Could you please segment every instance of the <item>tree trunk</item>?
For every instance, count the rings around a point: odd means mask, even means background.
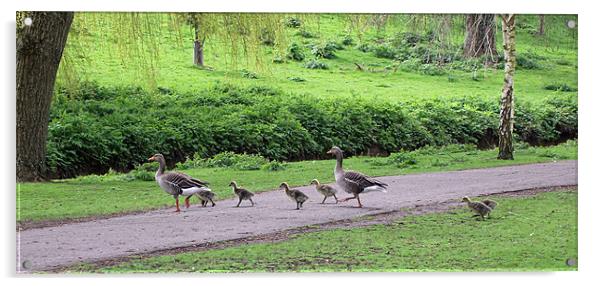
[[[545,15],[541,14],[539,16],[539,25],[538,34],[539,36],[543,36],[545,32]]]
[[[25,25],[17,31],[16,92],[17,122],[16,133],[16,163],[17,181],[40,181],[46,177],[46,144],[50,107],[56,75],[73,18],[73,12],[31,12],[26,15],[33,20],[30,26]]]
[[[479,57],[485,55],[493,62],[495,62],[497,58],[497,54],[495,38],[496,29],[495,26],[495,15],[491,14],[468,14],[466,17],[466,31],[463,52],[464,57],[471,58]]]
[[[500,120],[498,132],[499,138],[499,148],[498,159],[509,160],[513,160],[513,143],[512,141],[514,113],[514,93],[513,95],[514,85],[513,78],[516,64],[515,53],[515,18],[513,14],[509,14],[507,15],[502,15],[503,41],[505,64],[505,70],[504,83],[501,96]]]
[[[205,38],[204,40],[204,37],[201,41],[199,34],[200,34],[200,30],[197,22],[194,24],[195,34],[195,38],[193,50],[193,64],[197,66],[202,67],[204,66],[204,52],[203,54]]]
[[[200,42],[198,39],[194,41],[194,46],[193,61],[194,65],[202,67],[204,66],[204,53],[203,55],[204,44],[201,40]]]

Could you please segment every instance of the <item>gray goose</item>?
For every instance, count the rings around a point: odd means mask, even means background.
[[[337,200],[336,194],[337,190],[331,186],[322,184],[316,179],[314,179],[309,183],[313,185],[314,185],[317,191],[325,197],[321,203],[322,205],[328,197],[333,196],[336,202],[338,203],[338,198]]]
[[[185,203],[187,209],[190,205],[189,200],[195,194],[206,191],[212,191],[207,187],[208,183],[191,177],[183,173],[175,172],[165,172],[166,165],[164,156],[161,154],[155,154],[147,160],[152,161],[157,161],[159,164],[159,168],[156,173],[155,178],[158,184],[164,191],[173,196],[176,201],[176,212],[180,212],[179,203],[179,195],[186,196]]]
[[[475,216],[480,216],[484,221],[485,217],[485,216],[489,216],[491,211],[493,209],[486,204],[482,202],[474,201],[467,197],[463,197],[462,202],[466,202],[468,206],[472,211],[476,213]],[[493,201],[488,200],[489,203]],[[497,205],[497,203],[494,204]]]
[[[341,149],[335,146],[326,153],[335,155],[336,161],[334,172],[336,183],[341,189],[348,193],[353,194],[353,197],[349,197],[339,201],[340,202],[344,202],[354,198],[357,199],[359,208],[363,207],[360,200],[359,195],[361,193],[373,192],[374,191],[386,192],[386,188],[387,184],[358,172],[350,171],[344,171],[342,164],[343,158],[343,153]]]
[[[288,183],[284,182],[280,185],[279,189],[284,189],[286,194],[292,201],[296,202],[297,207],[296,208],[298,211],[302,206],[303,204],[308,198],[309,197],[302,192],[298,190],[294,189],[290,189]]]
[[[234,192],[239,198],[238,204],[236,206],[238,208],[243,200],[248,200],[251,202],[252,206],[254,206],[254,202],[253,202],[252,198],[254,195],[253,193],[245,189],[241,188],[240,189],[235,181],[231,181],[229,185],[230,186],[232,187]]]

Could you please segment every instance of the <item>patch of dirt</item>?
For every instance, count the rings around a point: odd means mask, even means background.
[[[334,221],[326,223],[310,225],[271,233],[217,242],[205,243],[190,246],[167,249],[127,256],[125,256],[91,262],[95,269],[116,265],[136,259],[146,258],[154,256],[169,255],[173,255],[181,253],[194,251],[198,252],[250,244],[279,242],[291,239],[296,235],[334,229],[342,229],[364,227],[381,224],[385,225],[394,223],[400,219],[407,216],[428,214],[433,213],[442,213],[452,211],[464,205],[460,200],[449,200],[442,202],[423,204],[418,204],[413,207],[379,214],[362,216],[357,218]],[[489,194],[480,198],[495,196],[500,197],[530,197],[543,192],[553,192],[573,190],[577,192],[577,186],[571,185],[567,186],[562,186],[543,188],[538,188]],[[60,273],[75,269],[78,266],[70,266],[53,268],[45,271],[51,273]]]

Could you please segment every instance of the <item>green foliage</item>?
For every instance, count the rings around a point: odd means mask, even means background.
[[[241,76],[244,78],[253,79],[257,79],[258,77],[259,76],[255,73],[247,70],[241,70]]]
[[[302,25],[302,21],[300,19],[293,17],[289,17],[286,21],[286,27],[293,28],[298,28]]]
[[[287,58],[297,61],[301,61],[305,59],[305,55],[303,52],[302,47],[295,42],[294,42],[288,47],[287,52]]]
[[[355,48],[364,53],[368,53],[368,52],[372,51],[373,47],[370,44],[366,43],[361,43]]]
[[[110,168],[119,171],[131,170],[154,153],[164,153],[169,163],[181,162],[196,153],[193,162],[225,152],[256,154],[270,160],[298,160],[324,158],[324,150],[336,144],[350,154],[363,153],[375,144],[386,153],[400,150],[414,150],[426,145],[437,146],[453,144],[476,144],[482,147],[491,147],[490,142],[497,142],[496,133],[499,108],[496,100],[471,97],[420,100],[402,105],[359,98],[342,99],[338,98],[326,99],[284,93],[280,90],[258,86],[243,88],[222,84],[195,93],[153,94],[134,88],[108,88],[86,84],[80,93],[59,92],[52,105],[49,129],[47,161],[55,177],[70,177],[80,174],[105,172]],[[536,106],[523,101],[516,104],[515,133],[520,140],[533,144],[551,144],[577,137],[577,102],[575,94],[555,94]],[[186,162],[181,166],[196,167],[201,166]],[[248,168],[259,168],[262,164],[257,163]],[[68,96],[75,99],[64,100]]]
[[[321,62],[317,60],[311,60],[307,62],[306,62],[304,66],[305,68],[310,69],[328,69],[328,65],[325,63]]]
[[[342,41],[341,42],[342,45],[347,46],[351,46],[355,43],[354,42],[353,38],[349,35],[345,35]]]
[[[240,170],[257,170],[261,169],[261,166],[269,162],[263,157],[259,155],[237,154],[233,152],[227,151],[218,154],[209,159],[205,160],[204,167],[234,168]]]
[[[304,29],[300,30],[296,33],[296,34],[304,38],[317,38],[317,35],[316,35],[311,32]]]
[[[335,50],[337,50],[338,45],[337,47],[334,43],[330,42],[329,43],[321,44],[316,44],[311,46],[311,53],[315,58],[319,58],[332,59],[336,57],[335,54]]]
[[[288,79],[295,82],[305,82],[306,80],[304,78],[298,77],[289,77]]]
[[[549,84],[545,86],[544,87],[545,90],[559,91],[566,92],[576,92],[577,90],[577,88],[569,86],[568,84],[564,83],[552,83],[554,84]]]
[[[542,67],[539,61],[545,58],[540,57],[533,53],[529,52],[525,53],[520,53],[516,55],[516,60],[517,68],[522,69],[539,69]]]
[[[284,163],[277,161],[270,161],[269,163],[265,164],[262,166],[262,170],[271,171],[273,172],[278,171],[282,171],[286,169],[287,165]]]

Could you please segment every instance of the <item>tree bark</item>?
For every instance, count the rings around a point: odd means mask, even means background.
[[[512,141],[514,113],[514,85],[513,78],[516,64],[515,35],[515,18],[513,14],[506,15],[502,15],[503,43],[505,63],[504,78],[504,83],[501,96],[500,113],[500,120],[498,132],[499,138],[499,146],[498,159],[509,160],[513,160],[513,143]]]
[[[541,14],[539,16],[539,25],[538,34],[539,36],[543,36],[545,32],[545,15]]]
[[[200,33],[199,24],[195,22],[194,24],[195,36],[193,51],[193,64],[197,66],[202,67],[204,66],[204,45],[205,39],[200,39]]]
[[[50,107],[56,75],[73,18],[73,12],[31,12],[26,15],[33,20],[30,26],[25,25],[17,31],[16,78],[16,124],[16,152],[16,173],[18,182],[43,180],[46,176],[46,144]]]
[[[466,17],[466,29],[463,53],[464,57],[470,58],[474,58],[486,55],[493,62],[495,62],[497,58],[497,54],[495,38],[496,29],[495,26],[495,15],[491,14],[468,14]]]

